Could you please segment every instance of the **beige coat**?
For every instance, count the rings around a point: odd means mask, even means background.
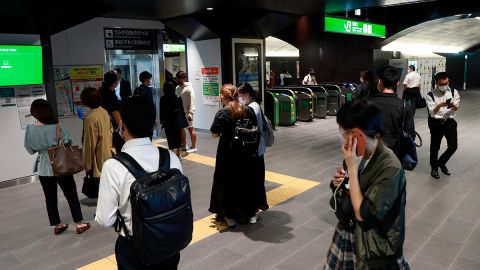
[[[84,120],[83,141],[83,156],[85,168],[86,171],[92,171],[94,177],[100,177],[103,165],[106,160],[112,157],[112,132],[113,130],[110,117],[105,109],[99,107],[87,113]]]

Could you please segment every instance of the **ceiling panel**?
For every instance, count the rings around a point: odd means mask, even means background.
[[[458,18],[454,17],[449,19],[437,20],[425,23],[415,27],[415,30],[407,30],[408,33],[400,33],[390,39],[388,44],[384,44],[384,50],[395,51],[412,51],[448,53],[454,53],[466,50],[480,43],[480,19],[475,17],[471,18],[466,17]]]

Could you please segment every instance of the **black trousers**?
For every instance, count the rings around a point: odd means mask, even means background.
[[[115,254],[119,270],[176,270],[180,260],[180,253],[177,254],[157,264],[149,266],[146,266],[142,264],[136,255],[135,252],[125,237],[119,235],[116,242],[115,249]],[[161,244],[169,244],[167,243],[158,243]]]
[[[406,88],[404,91],[402,96],[403,100],[409,101],[413,117],[415,115],[416,107],[418,101],[421,96],[420,93],[420,89],[419,87],[415,87],[413,88]]]
[[[61,223],[58,208],[57,188],[57,184],[59,185],[63,192],[68,202],[72,216],[73,220],[77,223],[83,220],[83,218],[79,201],[75,182],[73,176],[52,177],[40,176],[39,177],[45,196],[46,204],[49,221],[51,226]]]
[[[442,120],[429,117],[428,121],[428,125],[430,129],[431,136],[430,155],[430,164],[432,169],[436,169],[440,166],[444,166],[452,156],[458,148],[457,133],[457,122],[453,119]],[[438,153],[440,148],[441,142],[443,137],[445,137],[447,142],[447,148],[445,152],[438,158]]]

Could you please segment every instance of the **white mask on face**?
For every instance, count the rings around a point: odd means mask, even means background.
[[[245,105],[246,103],[246,101],[242,98],[244,97],[239,96],[239,98],[238,99],[240,104]]]
[[[448,90],[448,86],[438,86],[438,89],[443,92],[447,91]]]

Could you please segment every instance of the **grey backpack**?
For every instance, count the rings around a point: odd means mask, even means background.
[[[271,122],[264,114],[262,110],[263,122],[263,134],[266,146],[269,147],[273,145],[274,143],[274,138],[273,127]]]

